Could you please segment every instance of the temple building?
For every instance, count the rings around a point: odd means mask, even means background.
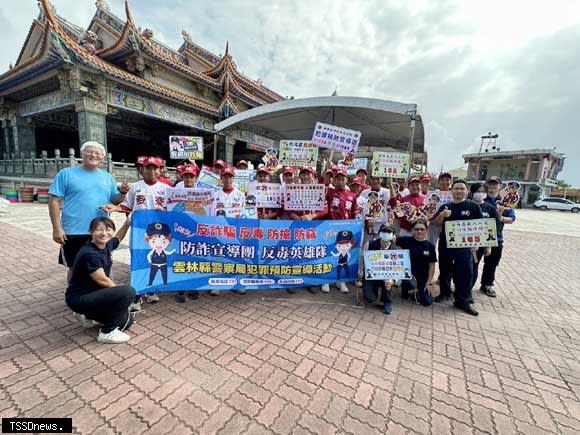
[[[175,50],[156,40],[152,29],[141,30],[133,20],[129,5],[125,3],[125,20],[113,14],[105,0],[96,0],[96,11],[86,30],[71,23],[59,15],[49,0],[39,0],[40,14],[33,22],[14,66],[0,76],[0,159],[37,156],[44,150],[52,155],[56,149],[65,154],[69,148],[79,149],[79,145],[88,140],[95,140],[103,143],[115,161],[134,162],[137,156],[153,154],[169,158],[169,135],[203,136],[205,147],[204,163],[220,157],[231,163],[238,148],[247,151],[255,143],[261,148],[273,145],[272,139],[251,131],[236,131],[217,135],[213,126],[231,116],[255,107],[285,100],[281,95],[239,72],[226,43],[225,54],[219,56],[197,45],[186,31],[182,31],[183,44]]]

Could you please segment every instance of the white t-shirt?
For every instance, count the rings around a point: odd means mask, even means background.
[[[166,205],[167,189],[171,188],[167,185],[158,181],[152,185],[148,184],[143,180],[141,180],[132,184],[124,200],[121,204],[122,208],[128,211],[141,210],[147,210],[164,209]]]
[[[231,192],[225,193],[223,189],[215,191],[215,210],[217,215],[220,210],[231,209],[235,209],[236,211],[233,216],[232,213],[228,212],[225,214],[230,217],[237,217],[238,217],[242,210],[245,206],[245,195],[238,189],[234,188]],[[239,209],[239,214],[237,211]]]

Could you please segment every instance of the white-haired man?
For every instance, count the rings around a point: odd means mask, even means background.
[[[108,215],[99,208],[105,203],[120,203],[129,189],[128,183],[124,181],[119,191],[111,174],[98,169],[105,157],[105,149],[101,143],[90,141],[84,143],[81,148],[82,164],[63,169],[56,175],[49,189],[49,213],[53,229],[53,240],[61,246],[59,262],[68,268],[67,280],[69,281],[74,261],[81,247],[90,239],[89,230],[89,224],[95,217]]]

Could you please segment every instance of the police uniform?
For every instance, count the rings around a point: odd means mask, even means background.
[[[349,261],[351,256],[349,252],[345,254],[338,254],[337,276],[337,280],[340,280],[343,269],[344,270],[345,276],[348,280],[350,276],[349,271]],[[346,242],[352,245],[354,242],[354,236],[352,232],[347,230],[338,232],[336,240],[336,244],[342,244]]]
[[[470,200],[465,200],[459,203],[450,202],[440,207],[436,215],[437,217],[447,207],[451,212],[451,216],[444,219],[440,236],[438,249],[439,253],[440,283],[440,297],[436,300],[440,301],[442,297],[451,297],[451,281],[452,277],[455,285],[455,305],[460,308],[468,308],[470,303],[473,301],[471,292],[473,284],[474,267],[473,256],[471,252],[471,248],[448,248],[445,233],[445,222],[450,221],[479,219],[483,217],[482,212],[478,204]]]
[[[148,256],[148,259],[150,263],[150,273],[148,286],[152,286],[158,271],[161,271],[163,284],[166,285],[168,280],[167,263],[167,254],[163,249],[159,254],[156,250],[152,250]],[[147,225],[146,232],[147,236],[151,237],[155,235],[161,235],[167,238],[172,234],[168,225],[164,223],[152,223]]]

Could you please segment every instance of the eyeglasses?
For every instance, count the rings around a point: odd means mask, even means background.
[[[103,156],[105,155],[101,152],[103,151],[93,150],[84,150],[83,153],[87,155],[92,155]]]

